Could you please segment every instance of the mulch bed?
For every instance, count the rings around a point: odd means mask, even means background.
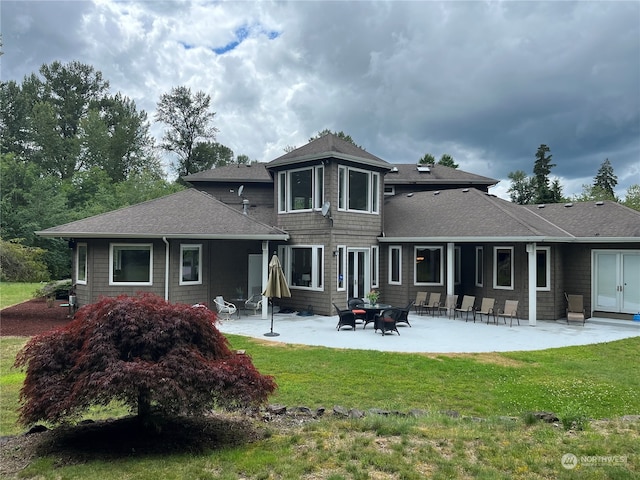
[[[0,310],[0,336],[31,336],[41,334],[64,325],[71,320],[68,307],[60,306],[67,301],[55,301],[53,306],[49,308],[45,298],[37,298]]]

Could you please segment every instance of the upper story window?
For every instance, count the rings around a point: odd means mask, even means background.
[[[379,193],[380,177],[379,173],[345,166],[339,166],[339,197],[338,208],[342,210],[372,213],[379,213]]]
[[[278,206],[279,213],[302,211],[309,211],[322,208],[324,196],[324,170],[323,166],[314,166],[300,169],[285,171],[279,173]]]

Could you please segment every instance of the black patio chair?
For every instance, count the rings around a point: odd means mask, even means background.
[[[398,319],[397,317],[396,323],[405,323],[410,327],[411,327],[410,323],[408,319],[408,315],[415,302],[416,301],[412,300],[404,307],[405,308],[399,309]]]
[[[357,321],[363,321],[366,325],[366,319],[367,315],[366,314],[367,312],[361,308],[364,303],[363,299],[353,297],[348,299],[347,304],[347,308],[351,310],[354,314]]]
[[[334,303],[335,308],[339,317],[338,323],[336,327],[337,330],[344,326],[350,326],[355,332],[356,328],[356,318],[354,313],[349,309],[341,309]]]
[[[400,315],[402,309],[396,308],[389,309],[381,310],[381,313],[375,316],[374,327],[374,332],[381,329],[381,334],[384,336],[386,332],[390,332],[395,331],[399,336],[400,334],[397,328],[397,322]]]

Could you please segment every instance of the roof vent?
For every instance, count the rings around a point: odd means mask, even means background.
[[[568,203],[563,206],[566,208],[568,208],[573,207],[573,203]]]
[[[601,206],[604,205],[604,201],[597,201],[596,204],[597,206]]]
[[[434,195],[439,195],[440,193],[440,191],[436,191],[435,190]]]
[[[416,167],[418,172],[423,173],[430,173],[430,166],[425,164],[417,164],[417,166]]]
[[[390,173],[398,173],[398,171],[399,171],[397,167],[396,168],[395,166],[391,168]]]
[[[464,193],[469,192],[469,190],[470,189],[466,188],[462,190]]]
[[[538,205],[538,208],[540,209],[545,208],[545,204],[542,204]]]
[[[409,193],[408,192],[407,197],[412,197],[413,196],[413,192]]]

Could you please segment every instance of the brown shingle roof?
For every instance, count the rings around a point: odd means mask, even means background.
[[[282,230],[260,222],[217,200],[211,196],[195,189],[187,189],[177,193],[113,211],[44,230],[36,233],[41,236],[54,237],[95,238],[159,238],[163,237],[198,238],[259,239],[288,239],[288,234]]]
[[[615,241],[640,241],[640,213],[613,202],[606,202],[600,206],[587,202],[568,208],[561,205],[555,205],[540,209],[534,206],[521,206],[482,192],[474,188],[443,190],[439,192],[417,192],[413,194],[385,198],[384,215],[384,241],[418,241],[422,239],[440,239],[444,241],[554,241],[567,242],[584,240],[592,241],[596,238]]]
[[[244,182],[246,181],[258,183],[273,183],[273,180],[266,168],[267,163],[256,163],[249,165],[229,165],[207,170],[183,177],[183,180],[193,183],[200,182]]]
[[[480,185],[491,186],[497,184],[498,180],[474,174],[461,170],[437,164],[429,167],[429,171],[419,171],[416,164],[396,164],[394,163],[390,172],[385,175],[384,181],[385,185],[403,185],[431,183],[444,185],[448,183],[457,184]]]
[[[589,201],[564,204],[548,204],[543,207],[536,205],[529,205],[524,208],[552,223],[561,227],[575,237],[594,238],[613,238],[617,239],[626,238],[634,238],[640,242],[640,212],[612,201],[605,201],[599,202]]]
[[[327,134],[305,145],[283,155],[270,162],[267,168],[273,168],[302,162],[327,158],[335,158],[350,161],[384,169],[390,169],[392,165],[380,158],[340,138],[333,134]]]

